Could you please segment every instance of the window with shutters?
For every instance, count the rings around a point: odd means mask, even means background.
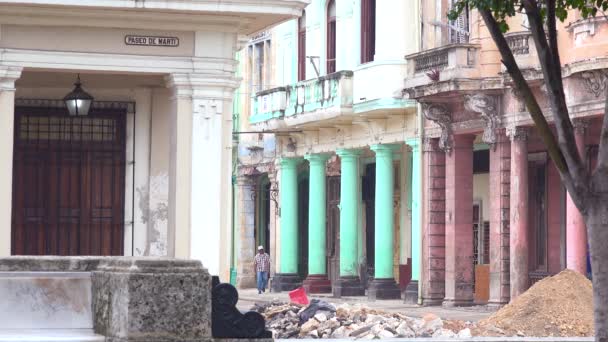
[[[375,37],[376,15],[376,0],[361,0],[361,63],[367,63],[374,60],[375,48]]]
[[[298,81],[306,80],[306,12],[304,11],[298,22]]]
[[[327,75],[336,71],[336,9],[335,0],[331,0],[328,2],[327,13],[327,51],[326,56]]]
[[[469,11],[467,4],[465,8],[456,20],[450,21],[449,26],[449,43],[452,44],[464,43],[468,43],[469,39]],[[454,6],[457,0],[451,0],[451,5]]]
[[[250,85],[251,93],[254,94],[258,92],[269,88],[270,80],[271,65],[270,54],[271,45],[270,36],[267,32],[264,32],[259,35],[251,39],[248,48],[248,60],[250,71]]]

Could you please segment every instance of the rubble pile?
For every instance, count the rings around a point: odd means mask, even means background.
[[[504,307],[486,319],[478,323],[474,333],[483,336],[497,335],[497,331],[502,335],[536,336],[540,337],[557,336],[593,336],[594,332],[592,293],[592,284],[586,277],[574,271],[567,269],[554,276],[546,278],[534,284],[531,288]]]
[[[309,306],[274,302],[255,306],[251,309],[263,314],[266,319],[268,329],[274,332],[274,338],[353,338],[362,339],[432,337],[457,337],[464,338],[471,337],[470,323],[446,321],[430,313],[422,318],[409,317],[399,313],[389,313],[358,306],[352,306],[345,304],[336,307],[329,303],[317,300],[313,300]]]

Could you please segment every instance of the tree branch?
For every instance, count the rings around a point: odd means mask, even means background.
[[[567,188],[574,202],[578,204],[575,197],[584,198],[589,186],[589,174],[581,159],[576,146],[573,128],[565,98],[559,54],[557,44],[556,31],[555,0],[547,0],[547,23],[549,44],[543,25],[543,21],[536,0],[522,0],[530,26],[531,31],[536,47],[548,94],[549,101],[557,133],[559,147],[564,160],[567,166],[567,171],[558,167],[563,180],[565,171],[569,174],[574,187]]]
[[[549,155],[560,172],[563,181],[567,189],[572,193],[572,197],[575,202],[582,199],[579,192],[574,192],[575,188],[574,183],[568,170],[563,154],[558,145],[554,135],[536,99],[516,62],[512,52],[496,20],[489,9],[478,9],[502,57],[502,61],[513,81],[514,85],[525,101],[528,111],[534,122],[537,130],[546,145]],[[582,204],[582,201],[577,202]]]
[[[596,168],[594,171],[594,176],[599,173],[604,178],[608,169],[608,89],[607,87],[606,92],[605,106],[603,122],[601,131],[600,138],[598,153],[598,160]]]

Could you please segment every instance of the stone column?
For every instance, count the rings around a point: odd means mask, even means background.
[[[331,283],[327,276],[326,241],[326,187],[325,164],[329,157],[328,155],[320,154],[305,155],[305,157],[309,162],[309,216],[308,221],[309,225],[308,230],[308,275],[303,283],[304,287],[308,293],[331,293]]]
[[[331,285],[334,296],[338,297],[345,296],[359,296],[364,295],[365,291],[358,275],[358,250],[357,246],[358,240],[357,230],[358,222],[358,202],[361,196],[358,190],[358,172],[360,151],[356,150],[338,149],[337,153],[341,160],[341,182],[340,189],[341,191],[340,202],[340,277],[336,283]]]
[[[439,147],[439,139],[426,139],[424,146],[424,165],[425,190],[424,223],[422,227],[422,268],[421,272],[422,282],[422,299],[423,305],[438,305],[442,303],[445,295],[445,173],[445,154]]]
[[[230,166],[232,157],[230,152],[231,142],[232,95],[238,83],[231,71],[231,65],[222,65],[224,73],[210,74],[191,73],[187,74],[172,74],[165,80],[174,93],[171,99],[170,128],[169,212],[168,221],[171,253],[174,257],[201,260],[212,275],[219,275],[222,281],[229,281],[230,249],[226,247],[231,239],[232,232],[230,211],[231,188]]]
[[[238,190],[237,195],[236,210],[238,214],[237,219],[237,228],[236,247],[238,255],[237,260],[237,275],[236,284],[237,288],[255,288],[256,284],[256,275],[254,270],[253,261],[256,251],[256,245],[254,236],[255,226],[255,198],[254,183],[250,177],[246,176],[240,176],[236,179]]]
[[[473,142],[475,137],[471,135],[455,135],[453,141],[453,150],[446,155],[446,180],[445,184],[446,190],[446,215],[445,236],[446,240],[445,255],[446,264],[445,277],[445,293],[444,306],[461,306],[472,305],[473,299],[474,270],[473,259],[473,215],[472,211],[473,195]]]
[[[578,209],[568,193],[567,200],[567,204],[566,253],[567,268],[574,270],[584,275],[587,275],[587,237],[586,226],[583,218]],[[586,160],[586,150],[585,139],[588,122],[584,120],[574,120],[573,124],[577,148],[583,162]]]
[[[510,143],[504,131],[496,132],[496,143],[490,148],[490,174],[489,187],[490,209],[490,289],[489,304],[499,306],[509,303],[510,296],[509,259],[509,234],[510,180]]]
[[[0,200],[0,256],[11,256],[11,243],[12,239],[11,234],[12,225],[11,221],[12,211],[13,153],[14,131],[14,112],[15,82],[21,75],[21,68],[7,67],[2,67],[0,70],[0,163],[3,167],[0,167]]]
[[[298,227],[298,190],[297,167],[302,160],[301,158],[281,158],[279,166],[280,168],[280,190],[279,192],[280,200],[280,266],[279,273],[275,274],[273,281],[273,287],[275,291],[290,291],[300,286],[302,281],[298,273],[299,250]]]
[[[422,197],[421,160],[421,154],[419,140],[413,139],[406,142],[412,151],[411,178],[411,189],[407,189],[411,200],[411,279],[405,291],[405,302],[411,304],[416,304],[418,301],[418,290],[421,273],[422,257],[421,249],[422,245],[422,210],[421,201]]]
[[[393,200],[394,181],[393,168],[393,152],[400,147],[397,145],[379,145],[371,145],[371,150],[375,152],[376,156],[375,203],[375,238],[374,279],[369,286],[368,291],[370,300],[379,299],[397,299],[401,297],[401,292],[394,279],[393,265],[394,247],[394,223]]]
[[[270,275],[273,279],[275,274],[279,269],[280,262],[279,257],[280,252],[277,243],[278,242],[277,235],[281,234],[276,230],[280,229],[278,210],[278,189],[277,174],[273,167],[273,169],[268,175],[271,187],[271,191],[269,195],[271,199],[269,214],[269,218],[270,246],[268,246],[271,259],[271,264]]]
[[[510,196],[510,273],[511,301],[528,289],[528,255],[529,251],[528,240],[528,162],[527,129],[523,127],[515,127],[509,131],[511,142]]]

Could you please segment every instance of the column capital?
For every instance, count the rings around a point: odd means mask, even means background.
[[[15,81],[21,77],[22,69],[21,67],[0,67],[0,91],[15,91]]]
[[[528,139],[528,134],[529,130],[527,127],[521,126],[517,126],[515,127],[511,127],[507,129],[507,135],[511,140],[512,141],[527,141]]]
[[[338,149],[337,148],[336,153],[341,159],[348,158],[354,158],[358,157],[361,153],[361,150],[355,149]]]
[[[421,144],[420,139],[416,138],[405,139],[405,144],[411,148],[412,150],[412,152],[418,152],[420,148]]]
[[[299,157],[281,157],[279,160],[279,165],[281,169],[296,168],[303,160],[303,158]]]
[[[391,154],[396,150],[397,150],[402,146],[398,144],[375,144],[370,146],[370,149],[376,153],[377,155],[380,154]]]
[[[165,76],[165,84],[167,88],[171,88],[173,92],[173,98],[195,98],[217,100],[232,100],[234,90],[238,88],[239,80],[232,75],[228,74],[185,73],[173,73]]]
[[[304,157],[304,159],[308,160],[310,163],[311,164],[315,163],[322,164],[324,165],[325,163],[331,156],[330,154],[306,154]]]

